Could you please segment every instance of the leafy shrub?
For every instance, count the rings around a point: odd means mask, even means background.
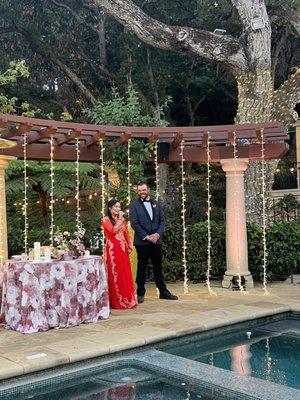
[[[268,253],[267,264],[267,275],[269,280],[278,280],[286,278],[290,274],[292,267],[295,274],[300,272],[300,227],[298,223],[284,222],[279,222],[270,226],[267,231],[267,249]],[[187,258],[188,276],[190,281],[197,282],[205,280],[207,268],[207,226],[206,221],[188,226],[187,231]],[[168,221],[164,238],[164,272],[167,280],[180,280],[183,278],[182,255],[182,230],[180,220],[175,220]],[[226,258],[225,225],[211,222],[211,277],[221,279],[226,269]],[[262,230],[258,225],[252,224],[247,225],[248,241],[248,247],[249,269],[255,280],[261,280],[263,275],[262,261],[263,257]]]

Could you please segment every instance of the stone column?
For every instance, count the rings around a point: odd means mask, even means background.
[[[222,286],[229,289],[232,285],[231,281],[233,276],[238,276],[238,274],[246,279],[246,288],[253,288],[253,280],[248,268],[248,255],[247,236],[246,221],[245,204],[244,181],[244,173],[248,166],[248,159],[223,159],[225,160],[220,160],[222,168],[226,173],[226,260],[227,268],[222,282]]]
[[[10,161],[16,159],[16,157],[3,155],[0,154],[0,282],[1,280],[2,264],[8,257],[7,229],[6,205],[6,200],[5,179],[5,171],[8,166]]]

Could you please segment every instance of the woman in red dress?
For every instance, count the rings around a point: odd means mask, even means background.
[[[105,253],[105,263],[108,275],[108,280],[110,304],[111,308],[116,309],[129,309],[135,307],[137,304],[137,298],[132,275],[129,255],[132,250],[132,244],[126,221],[125,222],[119,201],[115,199],[111,199],[108,203],[108,209],[107,216],[103,219],[102,224],[106,238]]]

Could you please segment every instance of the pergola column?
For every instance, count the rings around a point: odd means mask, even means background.
[[[247,288],[253,288],[253,280],[250,272],[248,268],[248,251],[247,238],[246,219],[245,206],[244,183],[244,173],[247,169],[249,160],[245,158],[241,159],[226,159],[220,160],[223,169],[226,173],[226,262],[227,268],[222,283],[222,287],[229,288],[232,286],[232,278],[239,275],[245,278]]]
[[[0,155],[0,274],[1,276],[3,262],[8,258],[8,254],[7,231],[7,227],[6,206],[6,201],[5,178],[5,171],[8,166],[10,161],[16,159],[16,157],[3,155]]]

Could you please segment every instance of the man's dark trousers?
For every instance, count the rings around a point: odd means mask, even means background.
[[[166,286],[162,270],[162,244],[152,244],[150,243],[146,245],[135,245],[137,253],[138,264],[137,267],[137,275],[136,279],[137,287],[137,296],[145,296],[145,289],[146,275],[149,258],[153,266],[154,277],[156,285],[161,294],[166,290]]]

